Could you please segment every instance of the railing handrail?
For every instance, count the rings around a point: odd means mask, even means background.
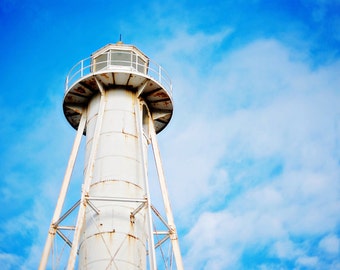
[[[105,61],[93,61],[93,57],[89,57],[81,60],[72,67],[67,75],[65,83],[65,92],[75,83],[84,77],[93,74],[99,73],[105,71],[105,70],[110,71],[114,70],[116,67],[120,72],[126,68],[130,68],[128,71],[143,75],[152,78],[162,85],[172,96],[172,84],[169,76],[165,69],[155,62],[148,58],[148,63],[139,63],[139,57],[134,52],[130,51],[117,51],[111,50],[103,54],[107,56]],[[120,59],[111,58],[108,54],[115,54],[116,53],[130,55],[130,60]],[[98,70],[95,69],[99,66],[104,65],[103,67]],[[146,71],[142,73],[140,70]]]

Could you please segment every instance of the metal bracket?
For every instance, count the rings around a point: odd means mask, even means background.
[[[96,212],[97,216],[98,215],[100,214],[100,210],[88,199],[87,200],[88,205]]]
[[[149,80],[147,78],[140,87],[139,85],[136,96],[139,97],[144,90],[147,85],[147,84]]]
[[[103,95],[105,91],[102,85],[98,80],[96,76],[94,76],[94,78],[96,82],[101,94]]]
[[[139,211],[145,207],[146,203],[147,202],[144,202],[140,204],[134,211],[130,213],[130,222],[135,223],[135,216]]]

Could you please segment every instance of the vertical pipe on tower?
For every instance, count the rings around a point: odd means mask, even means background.
[[[147,214],[146,212],[147,217],[148,249],[149,260],[150,270],[156,270],[157,268],[156,262],[155,245],[154,241],[153,232],[152,214],[150,193],[148,180],[147,167],[147,149],[143,146],[149,142],[147,140],[149,132],[149,124],[145,128],[143,124],[144,122],[148,123],[149,121],[150,113],[147,108],[147,104],[144,102],[138,102],[135,106],[136,118],[136,122],[141,150],[141,156],[143,165],[144,163],[143,169],[144,181],[146,193],[147,203],[146,208],[147,206]],[[143,111],[147,109],[147,113]],[[137,97],[139,97],[137,91]]]

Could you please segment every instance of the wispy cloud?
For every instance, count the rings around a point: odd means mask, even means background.
[[[290,56],[290,49],[274,40],[258,40],[238,50],[224,54],[212,69],[199,78],[195,74],[187,73],[185,65],[190,66],[192,62],[182,63],[183,76],[192,84],[178,87],[177,100],[183,99],[187,102],[179,101],[175,131],[171,131],[164,139],[170,143],[165,145],[169,178],[174,182],[169,183],[176,209],[189,232],[185,238],[185,245],[188,249],[185,259],[188,269],[221,269],[227,267],[243,267],[240,259],[256,246],[255,255],[264,250],[273,250],[268,256],[274,259],[295,262],[297,266],[316,267],[331,263],[320,254],[321,250],[313,247],[314,243],[308,240],[310,236],[318,238],[326,234],[336,233],[340,208],[338,175],[339,145],[339,121],[340,111],[338,105],[340,98],[337,88],[339,81],[337,74],[339,62],[313,69],[308,64]],[[186,94],[195,100],[195,104],[189,104]],[[215,206],[222,197],[225,203]],[[255,172],[251,166],[257,166]]]

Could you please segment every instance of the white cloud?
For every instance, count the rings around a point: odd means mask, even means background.
[[[241,247],[237,245],[237,243],[230,241],[234,233],[236,233],[241,237],[242,233],[238,229],[240,224],[238,219],[225,212],[218,213],[202,213],[190,232],[186,237],[186,241],[190,246],[189,250],[186,256],[186,269],[224,269],[228,265],[236,264],[240,251]],[[240,240],[239,245],[243,244]],[[213,265],[216,267],[211,268]]]
[[[14,254],[4,253],[0,253],[0,261],[1,269],[6,270],[17,269],[20,267],[22,259],[18,255]]]
[[[188,66],[197,71],[200,67],[199,65],[202,60],[208,60],[207,57],[209,57],[216,47],[218,47],[224,39],[225,39],[231,34],[233,30],[231,28],[227,28],[219,32],[211,34],[206,34],[205,32],[201,32],[189,33],[185,26],[176,32],[174,37],[170,39],[169,38],[162,40],[163,46],[162,50],[156,57],[158,62],[166,63],[167,66],[171,67],[174,65],[178,66],[182,64],[186,65],[185,70]],[[177,75],[177,73],[171,75]],[[189,62],[188,60],[193,60]]]
[[[273,254],[277,256],[280,259],[294,259],[300,253],[298,249],[297,251],[296,248],[291,240],[286,239],[284,240],[280,240],[276,242],[275,243],[273,246],[273,251],[272,249]]]
[[[320,240],[319,247],[326,252],[332,255],[336,255],[339,254],[340,246],[340,240],[336,235],[332,234],[325,236],[321,241]]]
[[[339,146],[339,108],[340,95],[336,88],[340,83],[337,73],[339,62],[312,70],[308,65],[298,61],[290,56],[290,50],[274,40],[260,40],[252,43],[232,53],[221,55],[221,59],[210,72],[199,77],[195,74],[187,73],[185,79],[193,84],[183,88],[185,92],[178,94],[178,100],[188,92],[190,97],[197,95],[193,106],[184,96],[185,103],[180,101],[177,110],[180,118],[166,135],[170,148],[165,145],[166,167],[171,180],[170,187],[176,211],[182,212],[184,224],[180,225],[191,229],[185,239],[185,245],[188,249],[185,259],[187,267],[194,269],[205,269],[199,264],[205,262],[209,265],[218,262],[220,268],[235,266],[243,253],[252,245],[262,248],[273,248],[275,256],[298,261],[299,265],[314,265],[323,263],[311,253],[311,247],[307,245],[307,249],[294,241],[295,237],[306,238],[334,231],[340,220],[337,214],[340,210],[338,174]],[[272,176],[268,173],[265,179],[255,175],[241,161],[251,159],[256,164],[262,159],[272,160],[278,159],[282,170]],[[216,181],[217,185],[211,185],[212,177],[218,176],[218,171],[223,172],[220,182]],[[215,200],[226,202],[217,208]],[[201,89],[195,89],[197,80]],[[241,166],[232,168],[238,161]],[[271,168],[261,167],[265,171]]]
[[[310,267],[314,268],[316,267],[318,262],[318,258],[317,257],[313,257],[306,256],[298,258],[297,263],[300,266],[307,267],[311,268]]]

